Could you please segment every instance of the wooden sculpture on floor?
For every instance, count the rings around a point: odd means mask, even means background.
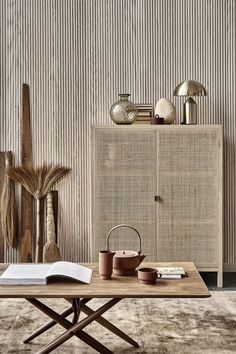
[[[5,172],[4,177],[4,180],[0,203],[1,207],[1,225],[4,238],[6,243],[8,247],[16,247],[17,231],[17,216],[15,200],[15,188],[14,183]],[[5,160],[5,171],[12,165],[12,151],[3,152]]]
[[[59,248],[56,243],[55,223],[54,216],[53,207],[52,194],[50,191],[47,195],[47,210],[46,229],[46,233],[47,241],[43,249],[43,262],[55,262],[61,260],[60,252]]]
[[[21,208],[20,231],[20,262],[32,262],[32,236],[33,232],[32,227],[32,222],[33,202],[31,194],[22,186],[21,191]],[[22,167],[26,168],[32,165],[32,139],[31,135],[30,112],[30,89],[28,84],[23,83],[22,88],[22,123],[21,127],[22,149],[21,154],[22,152],[21,161]]]
[[[61,178],[68,174],[71,170],[70,168],[59,166],[61,165],[52,166],[51,164],[46,166],[45,162],[41,167],[34,167],[33,165],[25,167],[19,166],[15,167],[11,167],[6,171],[10,178],[11,178],[17,182],[21,183],[25,188],[36,200],[36,240],[35,263],[42,262],[42,250],[39,248],[42,244],[42,239],[41,220],[40,222],[41,214],[41,201],[44,196],[52,189],[54,184],[58,182]]]

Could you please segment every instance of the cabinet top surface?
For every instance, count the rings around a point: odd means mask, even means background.
[[[156,268],[159,266],[183,266],[187,275],[183,278],[179,280],[158,280],[155,285],[146,285],[140,284],[137,275],[129,276],[117,276],[113,275],[111,280],[101,280],[99,275],[97,263],[87,263],[86,265],[93,269],[92,281],[89,285],[78,283],[56,283],[45,285],[19,285],[15,286],[5,285],[0,286],[0,298],[76,298],[151,298],[201,298],[208,297],[211,295],[193,263],[189,262],[167,263],[155,263],[142,263],[140,267],[149,267]],[[0,274],[6,269],[7,264],[0,264]]]
[[[117,129],[124,130],[163,130],[163,129],[168,130],[172,129],[187,130],[212,129],[211,130],[215,129],[216,130],[222,130],[223,128],[224,127],[220,124],[212,125],[175,125],[172,124],[168,125],[169,124],[161,125],[141,124],[133,124],[129,125],[93,125],[90,127],[97,129],[114,129],[119,130]]]

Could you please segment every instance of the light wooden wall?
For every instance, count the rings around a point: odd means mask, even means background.
[[[195,79],[206,85],[208,97],[196,99],[198,103],[198,122],[204,124],[223,123],[225,133],[224,156],[225,168],[224,172],[225,186],[224,211],[225,222],[224,233],[224,261],[229,267],[236,262],[236,234],[235,230],[236,212],[235,164],[236,68],[235,47],[236,15],[236,5],[234,0],[0,0],[0,150],[13,150],[19,163],[20,153],[21,86],[23,82],[29,83],[31,90],[31,103],[34,163],[38,164],[45,161],[70,165],[73,170],[72,176],[60,186],[59,204],[60,208],[60,245],[66,260],[88,260],[91,235],[90,148],[90,124],[110,124],[109,108],[116,99],[118,92],[131,92],[133,101],[138,102],[154,103],[161,97],[170,98],[176,105],[178,114],[177,123],[179,123],[182,112],[183,98],[173,98],[173,90],[178,83],[186,79]]]

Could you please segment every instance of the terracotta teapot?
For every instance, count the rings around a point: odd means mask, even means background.
[[[123,227],[127,227],[133,229],[137,234],[139,238],[139,251],[124,250],[114,251],[115,253],[113,259],[113,273],[117,275],[131,275],[135,274],[135,270],[137,266],[138,267],[145,257],[146,256],[142,254],[141,247],[141,237],[137,229],[130,225],[126,224],[119,224],[112,228],[108,233],[106,239],[106,245],[108,252],[109,250],[109,238],[111,234],[115,229]]]

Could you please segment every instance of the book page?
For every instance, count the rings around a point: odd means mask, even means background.
[[[92,269],[79,265],[78,264],[64,261],[60,261],[52,264],[48,270],[47,275],[47,279],[48,277],[59,276],[63,276],[75,279],[82,282],[89,284],[91,280],[92,273]]]
[[[21,285],[28,284],[46,284],[46,276],[50,266],[49,264],[11,264],[1,276],[0,279],[0,284],[23,284]]]

